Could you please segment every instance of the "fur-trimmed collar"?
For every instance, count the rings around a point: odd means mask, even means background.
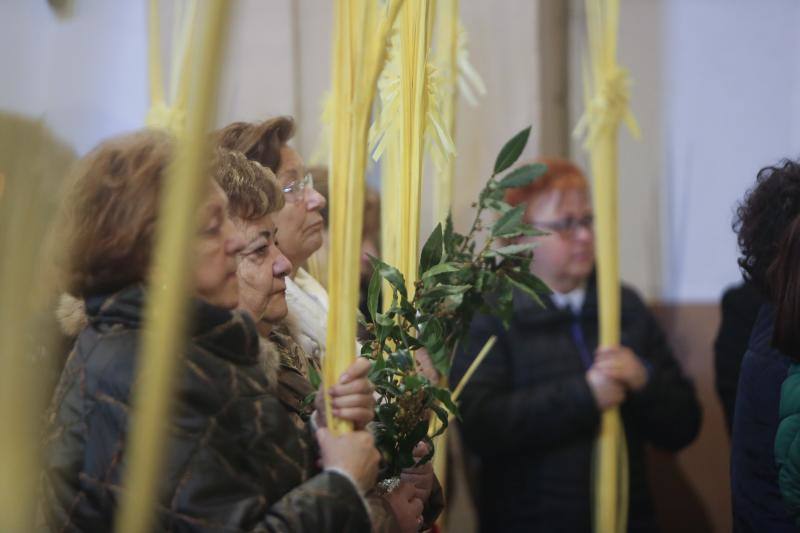
[[[89,323],[84,300],[75,297],[64,292],[60,297],[55,313],[62,332],[69,337],[75,338]],[[280,351],[273,341],[259,336],[259,361],[267,377],[270,387],[277,388],[278,378],[278,370],[280,366]]]
[[[277,391],[278,381],[278,373],[281,362],[281,358],[279,350],[276,344],[270,339],[259,336],[259,362],[267,377],[269,385],[273,392]]]
[[[62,332],[69,337],[77,337],[81,330],[85,328],[89,323],[84,300],[75,297],[69,294],[65,293],[60,296],[58,304],[55,312],[58,323]]]

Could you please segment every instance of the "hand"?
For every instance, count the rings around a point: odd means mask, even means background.
[[[417,532],[422,524],[423,502],[415,496],[415,490],[414,486],[408,483],[401,481],[400,485],[390,493],[384,496],[385,500],[389,503],[399,527],[401,533],[412,533]]]
[[[368,359],[360,357],[340,376],[339,383],[328,389],[331,400],[332,413],[335,417],[352,422],[357,430],[364,429],[374,416],[375,400],[373,394],[374,390],[367,376],[371,367],[371,363]],[[316,417],[317,427],[326,427],[324,393],[325,395],[324,384],[322,384],[317,394],[315,403],[317,411]]]
[[[366,431],[356,431],[336,436],[332,435],[327,428],[321,428],[315,433],[320,447],[321,460],[323,468],[329,468],[338,469],[346,472],[355,483],[362,494],[373,488],[377,480],[380,457],[380,452],[375,448],[373,435]]]
[[[602,348],[597,350],[595,356],[595,366],[607,376],[622,383],[630,390],[635,392],[642,390],[647,383],[648,379],[648,372],[641,360],[636,355],[633,351],[626,347],[622,346],[614,346],[616,347]]]
[[[598,408],[602,411],[618,406],[624,401],[626,392],[623,384],[608,376],[598,367],[596,362],[586,373],[586,380],[591,390]]]
[[[439,383],[440,377],[439,373],[436,369],[429,354],[425,348],[420,348],[415,353],[415,358],[418,370],[425,377],[435,386]]]
[[[421,500],[423,504],[427,502],[433,489],[434,483],[434,477],[433,464],[429,461],[428,463],[414,467],[402,470],[400,478],[403,481],[413,485],[416,490],[416,497]],[[429,447],[425,442],[419,442],[413,451],[414,459],[418,461],[430,452]]]

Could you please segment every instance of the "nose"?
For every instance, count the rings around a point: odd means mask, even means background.
[[[574,235],[574,240],[586,242],[593,240],[593,227],[585,225],[579,225],[576,229]]]
[[[306,204],[308,211],[322,210],[327,204],[325,197],[313,188],[309,188],[306,192]]]
[[[290,273],[292,269],[292,265],[290,261],[280,252],[273,264],[273,277],[280,278],[286,277]]]

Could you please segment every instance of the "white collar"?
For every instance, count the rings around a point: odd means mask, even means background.
[[[560,293],[555,291],[551,294],[551,298],[556,307],[569,310],[575,314],[579,314],[582,308],[585,299],[586,291],[585,284],[581,284],[570,292],[564,293]]]

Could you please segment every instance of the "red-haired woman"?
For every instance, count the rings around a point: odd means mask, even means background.
[[[667,450],[678,450],[693,440],[699,430],[700,412],[692,384],[683,375],[651,313],[636,292],[623,286],[621,297],[622,345],[598,349],[598,314],[594,264],[593,216],[588,183],[580,168],[562,159],[544,159],[548,172],[526,188],[508,191],[507,200],[514,205],[527,202],[527,222],[549,234],[532,238],[537,244],[532,271],[554,290],[542,307],[520,291],[513,294],[515,312],[508,331],[497,318],[482,315],[474,320],[467,341],[455,360],[450,383],[456,383],[489,337],[496,334],[498,342],[472,378],[462,395],[463,432],[467,445],[482,458],[479,508],[481,531],[591,531],[592,452],[602,410],[621,407],[630,462],[630,496],[629,531],[652,531],[656,528],[645,468],[644,447],[647,442]]]

